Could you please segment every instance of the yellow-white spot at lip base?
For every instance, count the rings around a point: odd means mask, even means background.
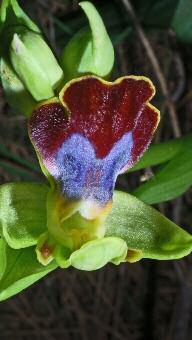
[[[79,211],[82,216],[87,219],[92,220],[98,218],[103,219],[107,216],[110,211],[112,207],[112,201],[109,201],[106,205],[102,206],[101,206],[96,202],[93,200],[84,200],[86,201],[82,201]]]

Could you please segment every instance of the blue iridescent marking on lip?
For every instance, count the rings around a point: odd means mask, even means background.
[[[74,134],[63,143],[56,156],[56,163],[59,175],[57,179],[61,182],[63,194],[70,199],[79,200],[79,199],[96,201],[99,205],[105,205],[108,201],[112,199],[113,192],[117,176],[130,160],[131,152],[133,145],[132,133],[130,132],[124,135],[119,141],[115,143],[109,154],[105,158],[101,159],[96,158],[95,152],[93,147],[89,140],[83,136],[77,133]]]

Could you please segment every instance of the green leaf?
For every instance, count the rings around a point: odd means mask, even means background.
[[[192,159],[188,153],[184,153],[170,162],[158,172],[154,176],[151,180],[142,185],[132,193],[137,197],[149,204],[154,204],[170,200],[175,198],[183,194],[192,184]]]
[[[116,191],[114,194],[114,199],[112,211],[107,218],[105,224],[107,229],[106,236],[111,236],[120,237],[125,240],[129,249],[140,250],[142,253],[143,258],[148,258],[160,260],[173,259],[177,259],[187,255],[192,251],[192,236],[151,207],[146,205],[135,197],[128,194]]]
[[[157,1],[149,0],[138,0],[135,4],[136,9],[141,19],[145,25],[149,27],[164,28],[172,27],[176,33],[177,37],[181,40],[185,42],[192,42],[192,4],[191,0],[155,0]]]
[[[173,18],[171,26],[173,28],[177,35],[182,41],[191,43],[192,41],[192,1],[190,0],[179,0],[178,5]]]
[[[158,28],[167,28],[169,27],[175,11],[177,7],[179,0],[144,0],[146,1],[141,0],[137,0],[134,4],[137,11],[141,19],[145,25]]]
[[[81,248],[73,252],[69,258],[67,258],[68,253],[66,249],[60,246],[58,251],[54,254],[57,262],[61,267],[65,268],[70,266],[70,265],[78,269],[82,270],[91,271],[99,269],[105,265],[110,262],[117,264],[125,260],[127,253],[127,246],[125,241],[119,237],[105,237],[107,238],[98,239],[85,243]]]
[[[153,204],[170,200],[175,198],[183,194],[192,184],[192,136],[190,135],[184,138],[185,139],[181,149],[180,150],[173,159],[158,171],[157,171],[152,179],[147,182],[143,184],[133,192],[134,195],[145,202],[149,204]],[[167,149],[167,154],[169,151]]]
[[[184,144],[186,137],[182,137],[184,138],[180,138],[161,143],[150,146],[148,150],[144,153],[144,155],[140,160],[134,167],[129,170],[129,172],[133,172],[147,167],[158,165],[162,163],[164,163],[170,160],[175,156],[179,153],[178,152],[182,150],[185,146]]]
[[[99,14],[94,6],[88,1],[84,1],[79,4],[86,14],[89,21],[90,28],[81,30],[72,38],[64,49],[61,56],[61,63],[67,80],[89,73],[91,73],[104,78],[108,77],[113,67],[114,61],[114,52],[113,47],[106,30],[103,22]]]
[[[5,242],[6,241],[0,240],[0,253],[1,257],[0,264],[0,271],[1,275],[0,282],[0,302],[20,292],[37,281],[50,272],[57,268],[57,266],[54,262],[46,267],[41,265],[37,260],[35,251],[34,247],[30,247],[25,249],[15,250],[10,248]],[[1,271],[1,270],[3,270],[3,276]]]
[[[22,248],[28,247],[36,244],[39,235],[46,231],[46,200],[48,189],[46,185],[38,183],[11,183],[0,186],[0,222],[2,226],[3,235],[10,247],[17,249]]]

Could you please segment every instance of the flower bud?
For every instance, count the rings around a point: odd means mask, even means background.
[[[30,116],[36,104],[35,100],[33,98],[30,93],[26,90],[23,84],[15,73],[14,71],[11,67],[8,62],[3,59],[1,59],[0,68],[0,73],[3,87],[7,101],[12,107],[20,112],[24,113],[26,116]]]
[[[56,88],[63,77],[63,73],[54,56],[51,50],[48,46],[43,39],[40,34],[32,32],[26,29],[21,29],[18,33],[14,33],[12,41],[10,47],[10,58],[14,69],[21,80],[28,90],[37,101],[39,101],[50,98],[54,96],[54,89]]]

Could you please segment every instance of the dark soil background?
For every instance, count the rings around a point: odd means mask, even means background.
[[[124,264],[118,267],[109,265],[99,271],[88,273],[72,269],[56,271],[15,297],[0,304],[0,340],[8,339],[29,340],[33,339],[94,340],[140,340],[144,339],[165,340],[192,340],[192,259],[191,255],[186,258],[178,261],[158,261],[143,260],[134,264]],[[153,142],[158,143],[190,132],[192,128],[192,50],[191,44],[179,42],[172,30],[166,27],[150,26],[150,19],[148,26],[141,20],[142,28],[155,54],[164,76],[167,92],[163,90],[158,69],[155,70],[141,39],[134,26],[131,30],[128,25],[131,20],[124,6],[124,1],[112,1],[94,1],[102,14],[110,35],[115,45],[116,61],[113,78],[127,74],[138,74],[149,76],[157,87],[157,94],[153,103],[162,111],[161,123]],[[27,135],[26,120],[9,108],[4,99],[2,89],[0,89],[0,184],[12,181],[46,181],[38,170],[27,170],[25,164],[19,165],[17,157],[37,166],[37,160]],[[20,1],[26,11],[38,22],[54,50],[58,55],[62,47],[79,28],[86,24],[86,20],[78,6],[78,1],[50,0]],[[175,200],[157,207],[164,214],[186,229],[192,232],[192,193],[190,189],[186,194]],[[146,172],[141,171],[133,174],[121,176],[118,181],[117,186],[124,190],[129,191],[137,186]],[[136,8],[136,14],[141,19],[138,14],[138,4],[143,2],[135,0],[133,4]],[[166,13],[159,13],[158,18],[150,18],[159,22],[159,16]],[[171,115],[171,104],[174,111]]]

